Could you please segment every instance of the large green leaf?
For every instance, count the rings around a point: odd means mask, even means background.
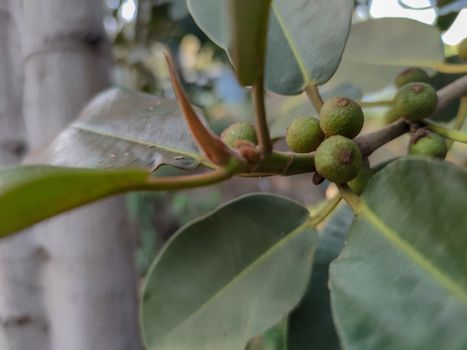
[[[288,338],[288,350],[326,349],[327,350],[340,349],[338,338],[332,319],[330,301],[330,295],[328,287],[329,269],[329,265],[338,255],[343,248],[345,239],[353,217],[353,213],[348,206],[342,205],[333,215],[323,230],[319,235],[319,243],[317,249],[313,266],[313,273],[306,293],[298,307],[293,311],[289,317]]]
[[[389,18],[381,18],[358,23],[352,26],[340,67],[328,85],[335,86],[345,83],[351,83],[363,89],[365,94],[382,88],[392,83],[399,72],[408,67],[416,66],[434,69],[443,63],[444,57],[443,45],[441,40],[440,33],[437,28],[411,19]]]
[[[186,169],[191,169],[198,166],[201,158],[178,108],[177,101],[124,89],[111,88],[95,97],[83,111],[78,119],[67,128],[49,145],[44,149],[28,157],[27,163],[36,164],[44,164],[88,168],[114,168],[127,166],[140,167],[153,171],[162,164],[167,164]]]
[[[265,47],[270,4],[272,0],[258,0],[254,1],[248,0],[229,0],[230,20],[230,34],[229,55],[235,67],[238,78],[242,85],[252,85],[256,83],[263,72],[264,64]]]
[[[393,161],[371,179],[362,196],[358,208],[359,214],[352,225],[347,243],[338,259],[331,264],[330,279],[332,306],[338,332],[344,348],[363,350],[370,349],[387,350],[442,349],[459,350],[467,348],[467,235],[467,172],[443,161],[415,158]]]
[[[353,0],[273,0],[268,33],[266,65],[266,84],[269,89],[280,94],[292,95],[302,92],[306,86],[313,84],[319,85],[325,83],[337,69],[348,34],[354,4]],[[188,0],[189,9],[195,20],[204,32],[215,42],[224,49],[228,48],[229,40],[227,0]]]
[[[137,188],[144,184],[149,175],[146,171],[136,169],[107,170],[66,168],[49,166],[35,166],[31,165],[0,169],[0,238],[40,221],[67,210],[96,200],[109,195]]]
[[[300,205],[286,198],[268,194],[252,194],[237,199],[182,228],[169,243],[156,260],[147,278],[143,296],[142,311],[143,332],[146,344],[150,350],[200,349],[207,350],[236,350],[244,348],[250,338],[265,331],[276,323],[298,303],[306,287],[314,251],[316,232],[311,225],[308,211]]]

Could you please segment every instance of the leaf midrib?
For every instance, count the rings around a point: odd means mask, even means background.
[[[207,307],[209,304],[218,299],[224,294],[245,276],[252,271],[254,267],[260,264],[283,246],[291,239],[297,236],[305,230],[314,227],[311,221],[311,217],[308,216],[303,223],[290,233],[283,238],[279,240],[271,246],[242,270],[223,287],[213,294],[213,296],[200,305],[197,309],[192,312],[181,322],[174,327],[168,332],[160,337],[161,340],[157,342],[160,343],[171,334],[188,322],[197,314]]]
[[[89,126],[81,124],[75,124],[70,127],[78,130],[91,133],[98,135],[107,137],[119,140],[137,144],[144,145],[149,147],[158,148],[165,151],[173,153],[190,157],[199,162],[201,162],[201,156],[195,153],[191,153],[187,151],[174,148],[169,146],[163,145],[157,143],[145,141],[140,139],[134,139],[132,138],[105,132],[97,128],[93,128]]]
[[[467,292],[457,285],[454,280],[444,273],[444,271],[440,270],[421,254],[414,247],[404,240],[390,227],[386,224],[367,206],[365,202],[361,198],[359,205],[359,213],[379,232],[391,243],[405,253],[407,257],[411,260],[418,266],[424,270],[442,285],[449,292],[454,296],[460,300],[463,304],[467,305]]]
[[[299,50],[287,29],[284,20],[281,15],[277,9],[275,4],[272,1],[271,6],[273,13],[277,19],[278,23],[291,50],[298,65],[303,77],[304,81],[304,86],[313,85],[314,83],[307,71],[306,64],[302,61],[301,56]]]

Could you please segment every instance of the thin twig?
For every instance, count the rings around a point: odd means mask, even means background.
[[[361,135],[354,139],[361,149],[363,156],[368,156],[381,146],[405,133],[409,130],[409,126],[405,120],[400,119],[377,131],[363,135]],[[440,89],[437,93],[438,99],[438,103],[435,113],[446,107],[452,100],[463,96],[467,96],[467,75]],[[464,139],[463,135],[459,135],[458,131],[454,136],[458,142],[459,141]]]
[[[272,151],[272,143],[270,137],[269,130],[266,117],[266,112],[264,98],[264,77],[261,73],[257,82],[253,87],[253,91],[252,92],[256,114],[256,123],[255,123],[258,142],[261,151],[263,156],[269,155]]]
[[[319,92],[318,88],[314,85],[308,85],[305,89],[305,91],[310,101],[318,113],[319,113],[321,109],[323,104],[323,100]]]
[[[390,106],[394,103],[393,102],[392,100],[382,100],[380,101],[367,101],[369,102],[364,101],[360,101],[359,104],[362,108],[366,108],[381,107]]]
[[[460,102],[457,114],[455,118],[455,123],[453,129],[456,130],[460,130],[462,127],[467,116],[467,97],[463,97]],[[448,139],[447,144],[449,150],[451,148],[453,144],[453,140],[449,140]]]
[[[177,190],[198,187],[214,184],[225,180],[231,177],[235,174],[235,167],[222,167],[211,171],[199,174],[179,176],[150,177],[145,184],[141,186],[140,190],[155,190],[164,191]]]
[[[428,129],[442,136],[457,142],[467,143],[467,133],[461,132],[461,131],[444,128],[444,127],[434,123],[427,121],[423,122],[426,124]]]
[[[340,193],[337,193],[334,197],[326,201],[319,210],[315,213],[310,215],[311,217],[312,223],[316,226],[322,222],[324,220],[332,213],[339,203],[341,201],[342,197]]]
[[[467,96],[467,75],[466,75],[456,80],[452,83],[444,87],[437,92],[438,99],[437,112],[445,107],[453,100],[460,97]]]

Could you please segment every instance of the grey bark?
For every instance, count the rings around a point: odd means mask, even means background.
[[[18,350],[30,349],[43,350],[48,349],[48,340],[46,334],[47,325],[42,299],[40,272],[37,262],[39,256],[36,254],[34,240],[29,237],[19,235],[13,238],[0,241],[0,349],[5,350],[11,349]],[[25,149],[25,135],[22,114],[23,70],[23,62],[21,52],[21,2],[13,0],[0,0],[0,166],[12,165],[20,161],[21,156]]]
[[[28,261],[32,271],[21,270],[27,278],[7,288],[2,288],[15,278],[22,279],[20,274],[3,274],[1,294],[17,295],[15,302],[25,310],[16,314],[14,331],[3,329],[5,349],[24,350],[129,350],[141,348],[137,320],[136,285],[123,198],[113,198],[71,212],[40,224],[18,235],[22,247],[30,247],[21,254],[5,257],[10,267],[21,261]],[[44,146],[62,129],[78,115],[79,111],[92,96],[109,84],[109,62],[104,34],[102,28],[102,2],[93,0],[22,0],[21,36],[24,70],[23,111],[28,141],[32,152]],[[12,304],[11,299],[5,298],[6,309]],[[27,332],[29,326],[33,325],[37,333]],[[28,298],[32,298],[32,306],[26,309]],[[36,276],[37,282],[30,285],[32,275]]]

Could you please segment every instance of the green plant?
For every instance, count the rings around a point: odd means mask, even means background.
[[[438,29],[407,19],[372,20],[355,24],[347,41],[355,1],[329,0],[316,1],[262,0],[188,0],[192,16],[211,39],[228,52],[240,82],[252,86],[257,144],[237,141],[233,149],[207,127],[201,111],[191,105],[181,85],[170,55],[166,57],[177,101],[122,89],[109,89],[90,102],[81,115],[46,148],[25,160],[29,164],[0,170],[0,237],[5,237],[52,216],[110,195],[131,191],[171,191],[220,183],[234,176],[255,177],[316,173],[337,184],[338,194],[310,210],[293,200],[270,194],[251,194],[234,200],[181,228],[160,252],[150,267],[141,298],[141,317],[144,340],[148,349],[177,349],[236,350],[244,348],[250,339],[259,339],[272,327],[285,333],[288,349],[395,349],[465,349],[467,345],[467,266],[465,262],[467,215],[467,173],[461,168],[438,158],[398,156],[395,160],[373,167],[374,173],[364,187],[351,182],[365,171],[367,158],[391,141],[405,134],[419,135],[427,130],[453,141],[467,143],[467,135],[461,129],[466,114],[465,101],[460,104],[454,127],[441,126],[426,119],[467,94],[467,75],[437,90],[423,83],[404,84],[394,99],[371,103],[393,107],[400,119],[375,131],[359,135],[363,122],[357,102],[340,98],[323,101],[319,85],[349,81],[368,93],[390,84],[401,67],[415,64],[447,74],[467,72],[467,64],[445,63]],[[323,119],[345,115],[351,106],[351,121],[346,120],[329,130],[315,152],[282,152],[273,147],[266,116],[265,89],[288,96],[304,92]],[[164,175],[162,166],[176,167],[187,172],[176,176]],[[338,116],[327,116],[327,104],[339,110]],[[252,141],[253,133],[242,133],[237,139]],[[278,322],[287,322],[287,327],[277,327]]]
[[[294,119],[287,129],[286,142],[290,150],[299,153],[305,153],[314,151],[324,139],[324,135],[320,127],[319,122],[317,119],[309,117],[299,117]]]

